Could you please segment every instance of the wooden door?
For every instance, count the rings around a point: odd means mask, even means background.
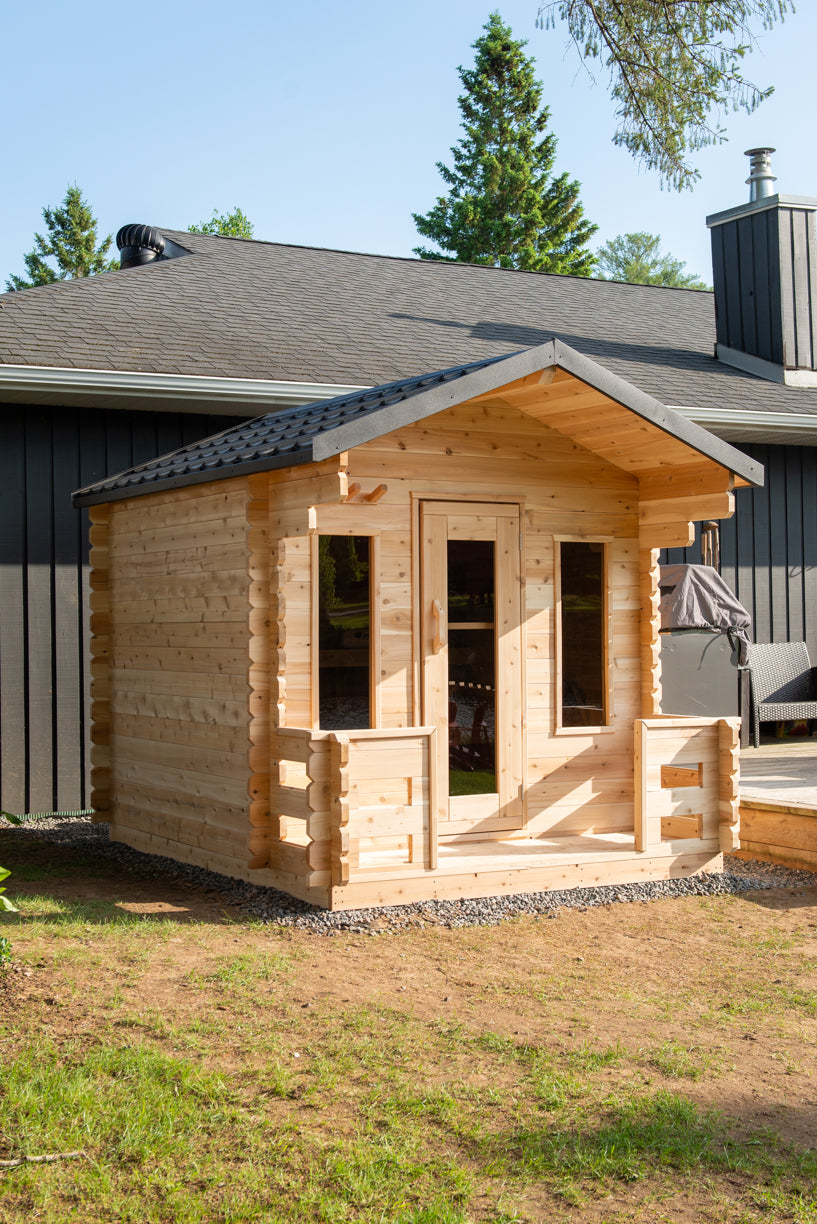
[[[437,728],[438,827],[440,835],[485,832],[522,827],[522,661],[520,615],[520,526],[518,505],[429,501],[421,503],[421,574],[423,682],[423,723]]]

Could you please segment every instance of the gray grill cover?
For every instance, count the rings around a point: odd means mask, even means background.
[[[659,582],[661,594],[660,609],[662,630],[689,629],[707,629],[728,633],[738,652],[739,666],[747,666],[749,657],[751,617],[714,568],[709,566],[676,564],[661,566]]]

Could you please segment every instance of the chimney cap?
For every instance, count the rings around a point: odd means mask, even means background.
[[[776,181],[776,177],[771,172],[771,154],[776,151],[774,147],[766,146],[760,146],[745,151],[745,155],[750,157],[750,176],[745,181],[750,187],[750,203],[775,194],[773,185]]]

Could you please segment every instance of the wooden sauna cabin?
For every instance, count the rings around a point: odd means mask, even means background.
[[[763,481],[759,465],[555,339],[531,350],[260,417],[79,492],[75,504],[91,506],[94,809],[117,841],[254,882],[335,909],[661,878],[720,868],[722,850],[737,846],[738,720],[661,717],[657,550],[691,542],[694,521],[731,515],[734,487]]]

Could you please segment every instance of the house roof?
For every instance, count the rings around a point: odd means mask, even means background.
[[[122,271],[0,295],[0,388],[4,366],[136,373],[354,386],[379,385],[415,376],[421,371],[490,359],[539,344],[552,335],[663,403],[741,414],[753,410],[817,421],[817,390],[782,386],[720,363],[712,356],[715,339],[713,296],[709,293],[524,272],[481,266],[359,254],[164,230],[164,235],[191,253]]]
[[[667,435],[753,484],[764,482],[761,465],[554,338],[535,348],[503,357],[474,362],[288,410],[272,412],[87,487],[74,494],[74,505],[87,505],[260,471],[321,461],[455,405],[496,390],[554,366],[574,376]]]

